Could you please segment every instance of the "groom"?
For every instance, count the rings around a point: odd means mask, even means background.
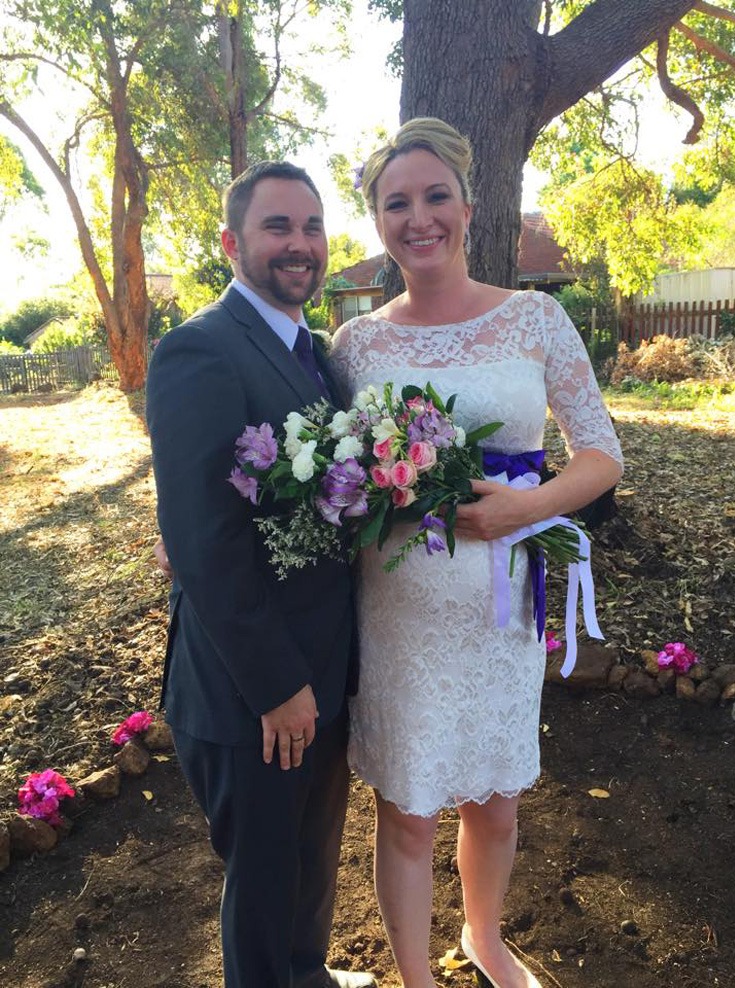
[[[276,579],[250,506],[227,481],[234,463],[235,441],[247,425],[281,424],[288,414],[334,391],[323,353],[305,328],[300,306],[314,294],[326,268],[327,248],[320,195],[306,172],[288,163],[265,162],[248,169],[225,191],[223,244],[235,277],[220,299],[165,336],[156,348],[148,374],[147,411],[157,488],[159,528],[175,574],[162,699],[184,773],[209,822],[212,844],[225,863],[221,926],[225,988],[368,988],[376,983],[371,975],[334,971],[325,967],[348,785],[345,696],[357,685],[351,586],[347,564],[328,559],[294,572],[285,582]]]

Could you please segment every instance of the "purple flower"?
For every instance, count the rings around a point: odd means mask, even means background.
[[[428,442],[438,448],[449,447],[454,439],[456,434],[454,427],[448,419],[432,408],[419,415],[408,425],[407,432],[409,443],[420,442]]]
[[[367,476],[366,472],[354,458],[348,458],[342,463],[333,463],[328,469],[321,483],[322,493],[315,500],[316,507],[324,518],[330,523],[336,526],[341,526],[342,517],[358,517],[367,513],[368,509],[366,492],[363,486]]]
[[[258,487],[256,479],[245,475],[237,468],[233,468],[228,481],[237,489],[241,496],[250,500],[253,505],[257,505]]]
[[[247,426],[244,432],[236,441],[236,461],[241,464],[249,462],[258,470],[265,470],[271,467],[276,461],[278,451],[277,442],[274,437],[272,426],[268,423],[264,423],[259,427]]]
[[[445,530],[447,526],[443,519],[436,516],[430,512],[425,514],[419,526],[419,532],[426,532],[426,550],[428,555],[446,550],[446,544],[443,536],[439,533]]]

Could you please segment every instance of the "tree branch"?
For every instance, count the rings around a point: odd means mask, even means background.
[[[729,11],[716,6],[703,0],[699,0],[694,5],[695,10],[713,17],[735,23],[735,12]]]
[[[105,107],[109,107],[109,103],[87,82],[83,79],[76,76],[63,66],[54,60],[38,54],[30,52],[15,52],[13,53],[0,53],[0,62],[23,61],[32,61],[46,65],[59,71],[76,84],[85,88]]]
[[[665,32],[658,38],[656,65],[659,82],[662,90],[668,99],[685,109],[693,118],[692,126],[683,140],[684,144],[695,144],[699,139],[699,134],[704,124],[704,115],[690,94],[673,82],[668,74],[667,61],[669,46],[669,33]]]
[[[595,0],[560,32],[548,39],[536,33],[533,40],[536,46],[538,63],[545,66],[546,77],[538,97],[537,117],[529,137],[531,143],[545,124],[573,105],[587,93],[597,87],[645,48],[652,44],[663,31],[667,31],[689,11],[695,7],[696,0]]]
[[[735,57],[713,42],[706,38],[698,34],[682,23],[677,23],[672,27],[693,43],[698,50],[704,51],[711,55],[717,60],[735,69]]]

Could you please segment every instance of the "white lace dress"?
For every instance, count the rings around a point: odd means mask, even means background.
[[[405,812],[429,817],[441,808],[470,800],[482,803],[494,794],[515,795],[532,784],[539,774],[539,711],[546,647],[536,637],[525,551],[518,553],[511,594],[511,620],[501,629],[495,623],[490,545],[479,540],[458,540],[454,557],[415,550],[397,570],[388,574],[381,568],[402,536],[394,536],[380,553],[374,548],[361,553],[358,597],[361,661],[359,693],[351,703],[350,765],[358,776]],[[548,402],[571,451],[593,447],[621,460],[620,449],[581,339],[559,304],[541,292],[518,292],[484,315],[459,324],[403,327],[372,315],[351,319],[334,336],[333,366],[351,395],[370,384],[423,385],[429,380],[444,399],[457,392],[454,419],[468,431],[488,421],[503,421],[504,425],[485,444],[508,454],[541,448]]]

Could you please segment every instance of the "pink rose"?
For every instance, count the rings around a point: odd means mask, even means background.
[[[385,460],[391,458],[393,440],[393,436],[389,436],[379,442],[376,441],[373,446],[373,454],[380,460]]]
[[[394,485],[399,488],[407,488],[412,486],[416,481],[418,477],[418,472],[414,463],[408,460],[400,460],[391,468],[391,479]]]
[[[437,456],[435,447],[430,443],[422,441],[418,441],[411,444],[408,450],[408,456],[415,466],[419,474],[431,469],[436,464]]]
[[[408,488],[405,489],[397,488],[392,491],[391,497],[394,505],[399,508],[406,507],[411,504],[416,500],[416,494],[412,489]]]
[[[391,477],[391,469],[377,465],[373,465],[370,469],[370,474],[372,479],[376,486],[382,489],[392,488],[393,484]]]

